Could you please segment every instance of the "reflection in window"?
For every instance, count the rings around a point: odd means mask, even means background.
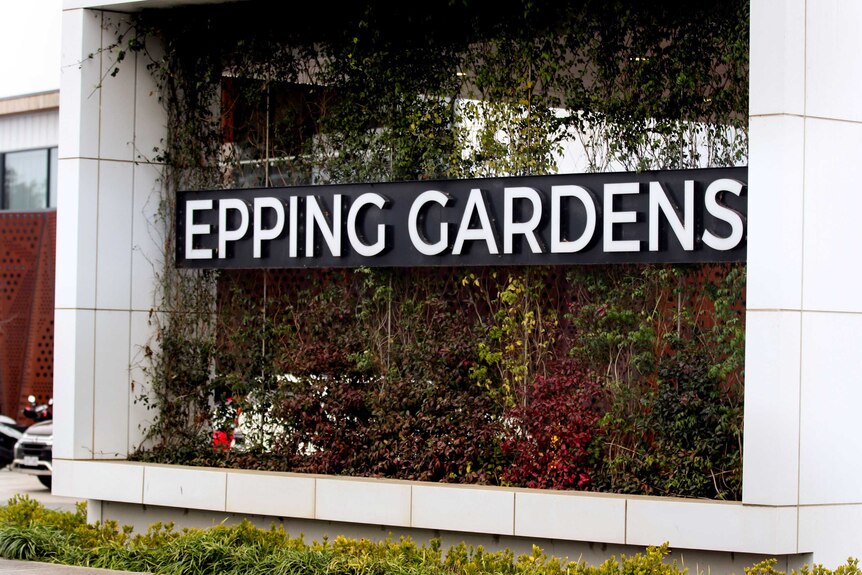
[[[49,151],[49,184],[48,207],[56,207],[57,203],[58,161],[58,148],[51,148]]]
[[[6,153],[0,155],[3,177],[0,198],[2,202],[2,209],[15,210],[36,210],[56,206],[57,166],[57,152],[56,148]]]

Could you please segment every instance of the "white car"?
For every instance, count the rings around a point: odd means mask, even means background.
[[[14,451],[14,458],[11,465],[11,470],[37,476],[38,480],[46,487],[51,488],[52,468],[53,422],[49,420],[29,426],[16,444]]]

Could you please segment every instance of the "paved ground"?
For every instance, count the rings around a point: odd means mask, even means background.
[[[119,575],[131,573],[126,571],[114,571],[82,567],[76,567],[25,561],[15,561],[0,559],[0,573],[5,574],[41,575]]]
[[[47,508],[69,511],[74,511],[77,500],[71,498],[55,496],[46,488],[42,485],[36,477],[11,471],[5,468],[0,471],[0,505],[4,505],[11,498],[17,494],[24,494],[44,504]]]

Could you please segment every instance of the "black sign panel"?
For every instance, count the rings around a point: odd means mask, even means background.
[[[178,267],[203,268],[389,267],[638,263],[726,262],[746,260],[747,167],[631,173],[579,174],[525,177],[179,192],[176,213],[176,262]]]

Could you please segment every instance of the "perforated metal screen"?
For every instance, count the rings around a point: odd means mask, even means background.
[[[53,210],[33,212],[0,212],[0,413],[25,422],[21,411],[27,404],[27,395],[34,394],[40,404],[53,396],[53,338],[56,215]]]

